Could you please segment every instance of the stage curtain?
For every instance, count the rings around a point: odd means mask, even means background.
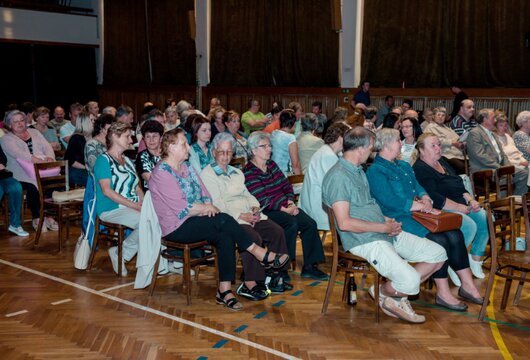
[[[447,87],[453,80],[460,80],[466,87],[489,87],[493,86],[514,87],[526,87],[530,85],[530,72],[527,67],[530,62],[530,49],[524,47],[524,34],[530,30],[530,2],[522,0],[405,0],[397,2],[390,0],[372,0],[364,2],[363,36],[361,70],[363,79],[369,79],[374,86],[399,87],[405,82],[405,87]]]
[[[212,0],[210,77],[212,85],[225,86],[310,86],[321,87],[338,85],[338,35],[331,27],[331,5],[329,0]]]

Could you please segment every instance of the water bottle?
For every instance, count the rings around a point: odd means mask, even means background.
[[[357,285],[356,285],[354,276],[351,275],[349,280],[348,291],[348,304],[352,306],[355,306],[357,303],[357,295],[356,293],[357,289]]]

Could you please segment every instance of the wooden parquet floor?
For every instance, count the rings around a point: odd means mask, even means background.
[[[373,304],[366,291],[359,291],[359,304],[353,308],[340,302],[342,286],[337,283],[327,314],[323,316],[320,312],[327,282],[302,279],[296,271],[291,274],[295,287],[293,291],[258,302],[242,300],[245,309],[234,313],[215,304],[215,281],[213,269],[203,268],[198,283],[194,283],[192,304],[187,306],[178,275],[165,276],[159,280],[153,297],[149,297],[146,290],[133,290],[134,264],[128,264],[129,276],[121,279],[114,275],[104,246],[97,254],[93,270],[89,272],[75,270],[72,265],[72,255],[78,230],[74,229],[62,253],[57,254],[56,233],[44,233],[39,248],[33,249],[33,231],[27,240],[8,235],[3,228],[0,232],[0,359],[278,359],[282,358],[331,359],[528,359],[530,355],[530,291],[526,288],[517,307],[511,304],[514,288],[506,311],[499,311],[500,297],[504,279],[497,282],[494,294],[494,312],[488,311],[489,322],[477,322],[479,305],[470,305],[468,313],[457,313],[434,306],[433,291],[423,290],[419,299],[413,302],[416,311],[427,316],[426,324],[413,325],[382,315],[381,324],[374,323]],[[486,281],[476,280],[482,290]],[[326,242],[326,250],[329,256],[330,244]]]

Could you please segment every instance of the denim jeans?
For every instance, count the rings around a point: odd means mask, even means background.
[[[488,227],[486,217],[486,213],[484,209],[481,209],[477,212],[471,212],[467,215],[456,211],[451,211],[462,215],[462,224],[460,229],[463,234],[466,247],[471,245],[470,254],[476,256],[482,256],[486,255],[485,249],[488,243],[489,237]]]
[[[19,181],[11,177],[12,178],[8,178],[0,180],[0,199],[2,199],[4,194],[8,194],[8,203],[10,218],[10,225],[14,227],[19,227],[21,224],[21,218],[22,196],[22,187]]]

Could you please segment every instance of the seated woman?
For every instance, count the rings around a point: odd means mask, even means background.
[[[238,222],[253,242],[259,245],[266,244],[269,249],[275,252],[286,253],[287,248],[283,229],[261,213],[259,203],[256,198],[249,193],[245,186],[245,179],[242,171],[229,165],[235,146],[235,141],[229,133],[220,133],[212,140],[212,148],[215,161],[203,169],[201,177],[212,199],[212,203],[222,212],[230,215]],[[266,297],[267,293],[262,296],[257,283],[265,281],[265,273],[263,268],[256,259],[247,252],[243,252],[241,256],[244,268],[244,281],[237,290],[238,294],[254,300],[260,300]],[[277,280],[273,273],[270,269],[267,273],[270,278],[269,289],[273,292],[281,292],[292,289],[292,285]]]
[[[425,127],[425,132],[430,132],[437,136],[441,142],[442,146],[442,155],[447,162],[456,170],[457,174],[465,174],[465,169],[464,156],[462,150],[464,149],[465,145],[460,139],[459,135],[451,128],[445,125],[446,115],[446,109],[442,107],[433,109],[434,121]]]
[[[434,208],[455,212],[462,215],[462,223],[461,230],[463,234],[466,248],[471,247],[469,258],[470,267],[474,276],[478,278],[484,278],[485,276],[482,270],[482,257],[484,256],[489,237],[485,211],[481,208],[479,204],[466,190],[461,177],[457,175],[453,168],[441,157],[441,142],[433,133],[424,133],[418,140],[417,146],[419,153],[419,159],[414,163],[413,168],[418,182],[428,193],[433,202]]]
[[[411,156],[415,149],[417,138],[423,133],[417,119],[412,117],[407,117],[402,120],[400,129],[401,135],[401,160],[411,163]]]
[[[153,170],[149,183],[155,210],[157,214],[163,235],[167,240],[182,243],[191,243],[206,240],[216,247],[218,259],[219,286],[216,296],[217,303],[222,304],[232,310],[240,310],[242,306],[235,297],[230,289],[231,283],[235,278],[236,263],[235,254],[236,243],[240,251],[246,251],[262,262],[265,267],[281,268],[289,261],[289,256],[285,254],[278,254],[271,252],[252,242],[252,239],[230,215],[221,212],[211,202],[211,198],[195,169],[186,161],[190,147],[187,142],[183,129],[176,128],[163,134],[162,143],[161,160]]]
[[[302,116],[301,123],[302,132],[297,139],[298,152],[301,170],[305,174],[309,165],[310,160],[314,153],[324,145],[324,141],[320,138],[314,135],[314,133],[318,126],[318,121],[316,115],[312,113],[307,113]]]
[[[107,144],[107,151],[98,157],[94,166],[94,171],[96,186],[96,212],[100,219],[108,222],[121,224],[133,230],[127,238],[123,241],[122,276],[127,276],[127,270],[124,263],[129,261],[136,255],[138,248],[139,222],[143,195],[133,162],[123,154],[126,150],[130,149],[133,142],[132,137],[132,128],[127,124],[116,122],[111,125],[107,132],[106,140]],[[118,274],[118,248],[114,245],[108,251],[114,271]]]
[[[31,211],[33,220],[32,225],[35,230],[39,226],[40,207],[40,197],[34,172],[30,174],[34,163],[55,162],[55,154],[50,144],[37,129],[26,128],[25,115],[22,111],[14,110],[7,114],[4,120],[5,129],[9,131],[1,138],[0,142],[7,159],[6,169],[13,173],[13,177],[20,182],[22,188],[26,191],[28,204]],[[51,230],[58,231],[58,224],[52,217],[46,217],[42,231]]]
[[[412,211],[433,212],[432,200],[424,189],[418,184],[411,166],[406,162],[397,159],[400,153],[401,145],[398,129],[381,129],[376,135],[375,149],[379,152],[367,173],[370,189],[372,195],[380,206],[384,215],[401,223],[403,230],[418,236],[427,238],[443,246],[447,253],[448,259],[444,266],[433,275],[437,287],[436,304],[457,311],[466,311],[468,306],[454,297],[450,290],[447,277],[448,266],[455,270],[462,283],[458,293],[461,298],[477,304],[482,304],[482,299],[473,281],[466,249],[461,231],[455,230],[439,233],[432,233],[412,217]]]
[[[83,112],[77,117],[74,134],[70,138],[69,145],[65,153],[65,160],[67,160],[69,168],[70,184],[74,184],[82,186],[86,186],[87,182],[88,173],[85,166],[85,161],[84,152],[87,140],[90,140],[94,126],[90,114]]]
[[[526,160],[530,162],[530,111],[522,111],[517,115],[516,119],[516,123],[519,129],[519,130],[514,133],[513,138],[516,146],[522,153]]]
[[[277,165],[285,176],[302,174],[298,153],[298,147],[294,133],[297,119],[294,112],[290,110],[284,110],[280,115],[280,129],[273,131],[270,137],[270,142],[273,148],[272,159]]]
[[[299,207],[315,220],[319,230],[329,230],[329,220],[327,214],[323,209],[322,204],[322,184],[324,177],[330,168],[335,165],[339,159],[338,154],[342,152],[343,148],[343,139],[344,133],[351,127],[341,122],[337,122],[329,127],[324,137],[324,145],[314,154],[310,161],[308,169],[305,175],[301,193],[299,199]]]
[[[58,139],[56,130],[48,124],[49,122],[49,109],[45,107],[38,107],[33,113],[33,119],[35,122],[35,124],[29,127],[39,130],[40,132],[49,143],[54,151],[58,151],[62,149]]]
[[[223,122],[226,127],[226,132],[230,133],[233,137],[236,143],[235,151],[234,155],[234,159],[243,158],[247,161],[249,157],[247,147],[247,135],[243,132],[239,130],[241,125],[240,121],[240,117],[238,113],[232,110],[224,113],[223,116]]]
[[[211,110],[211,136],[212,140],[218,133],[226,132],[226,127],[223,121],[223,116],[226,111],[224,108],[219,106]]]
[[[211,124],[204,116],[198,116],[194,117],[191,123],[191,146],[194,152],[192,154],[193,156],[197,156],[200,169],[198,167],[197,170],[199,171],[203,169],[213,161],[213,156],[211,152],[211,147],[210,143],[211,137]]]
[[[523,154],[517,147],[511,135],[511,131],[508,124],[508,120],[506,116],[503,112],[496,112],[495,118],[496,120],[496,133],[499,140],[502,146],[502,149],[508,158],[510,162],[514,166],[519,169],[524,169],[528,167],[529,162],[525,158]]]
[[[21,218],[22,198],[22,187],[19,181],[14,178],[12,173],[6,169],[7,158],[0,145],[0,202],[5,194],[8,195],[9,221],[8,231],[22,237],[29,236],[29,233],[22,228]],[[4,211],[8,211],[8,209],[4,209]]]
[[[294,195],[292,186],[274,161],[270,159],[272,147],[267,133],[259,131],[251,134],[248,140],[248,147],[252,157],[244,169],[246,187],[252,195],[256,197],[260,204],[264,208],[263,212],[273,221],[281,226],[284,230],[290,257],[294,259],[296,255],[296,239],[299,231],[302,241],[304,264],[301,275],[303,277],[324,280],[329,277],[318,268],[318,263],[325,261],[323,249],[315,221],[302,210],[298,208],[294,202]],[[286,272],[284,272],[284,280],[290,280]]]
[[[146,145],[146,149],[139,153],[136,158],[136,169],[138,174],[142,179],[144,192],[148,190],[148,183],[152,170],[160,160],[161,145],[161,141],[164,131],[164,126],[157,121],[146,121],[141,128],[141,133]]]
[[[271,134],[275,130],[279,130],[280,128],[280,115],[283,109],[280,105],[276,105],[278,106],[273,106],[270,113],[272,118],[270,124],[265,127],[262,131]]]
[[[168,131],[173,129],[177,127],[180,123],[180,121],[177,114],[176,106],[171,106],[171,105],[166,108],[164,112],[166,120],[165,127],[165,131]]]

